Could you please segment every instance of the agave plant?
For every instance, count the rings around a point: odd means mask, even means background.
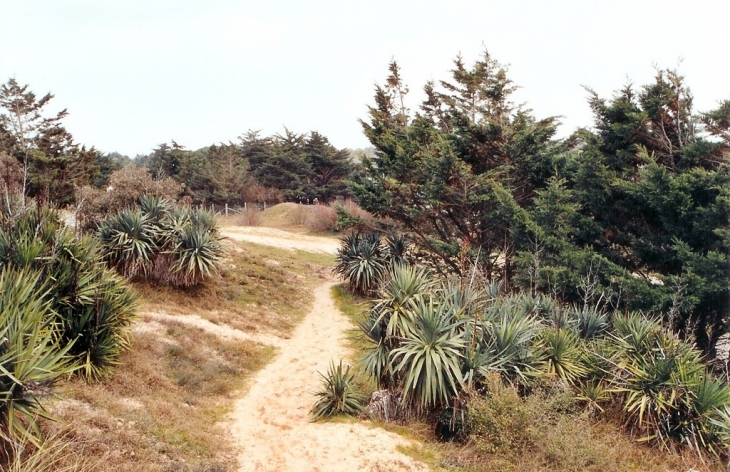
[[[403,339],[399,346],[391,352],[391,361],[394,365],[393,370],[402,374],[403,384],[403,398],[405,402],[410,403],[422,410],[428,410],[449,404],[460,392],[464,384],[461,368],[461,361],[465,344],[463,333],[460,329],[463,322],[457,320],[447,306],[439,303],[433,296],[418,300],[414,305],[416,320],[413,332]]]
[[[359,414],[364,410],[363,405],[365,397],[356,391],[353,384],[354,380],[354,374],[350,373],[350,365],[343,370],[342,360],[335,366],[334,362],[331,362],[328,370],[327,375],[322,375],[322,389],[315,394],[319,398],[313,407],[311,413],[314,420],[317,420],[341,414],[353,416]]]

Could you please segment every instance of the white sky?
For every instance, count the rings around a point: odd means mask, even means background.
[[[697,110],[712,110],[720,99],[730,99],[730,29],[730,1],[576,0],[493,1],[367,0],[352,1],[214,0],[5,0],[0,11],[0,83],[13,77],[39,95],[52,91],[54,109],[68,108],[70,115],[64,124],[79,142],[106,152],[116,151],[128,155],[145,154],[161,143],[173,139],[191,149],[235,139],[249,129],[260,129],[265,136],[283,132],[284,126],[297,133],[319,130],[338,148],[368,147],[357,118],[367,118],[367,104],[372,104],[374,82],[383,83],[391,57],[396,59],[411,90],[411,109],[417,109],[425,81],[447,79],[455,56],[460,52],[469,66],[486,47],[495,59],[510,66],[510,78],[522,87],[516,99],[533,109],[536,116],[563,115],[561,136],[592,122],[582,85],[590,86],[606,97],[629,81],[641,86],[652,79],[655,67],[680,69],[694,93]]]

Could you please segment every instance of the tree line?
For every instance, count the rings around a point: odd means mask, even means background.
[[[315,131],[299,135],[286,129],[283,134],[265,137],[254,131],[247,132],[235,142],[216,144],[192,151],[175,142],[161,144],[150,153],[131,159],[116,152],[106,153],[78,144],[63,124],[67,110],[52,115],[47,108],[54,95],[37,96],[25,85],[21,85],[13,78],[0,87],[0,190],[19,193],[45,204],[61,207],[75,203],[80,188],[87,186],[102,189],[108,186],[112,173],[128,165],[148,168],[154,180],[170,178],[183,185],[180,198],[187,197],[191,202],[239,205],[245,202],[317,201],[326,202],[349,194],[346,182],[358,168],[349,150],[335,148],[326,137]]]
[[[376,86],[374,102],[361,126],[376,152],[374,157],[363,159],[363,172],[354,178],[350,189],[363,209],[402,223],[419,247],[421,258],[439,272],[468,275],[475,263],[489,278],[502,280],[508,287],[550,294],[571,303],[600,298],[621,310],[638,310],[661,315],[669,326],[709,348],[727,329],[730,301],[730,169],[730,101],[721,101],[717,109],[702,114],[694,111],[691,92],[682,76],[672,70],[658,70],[654,81],[644,86],[626,85],[607,100],[588,88],[588,102],[595,120],[593,127],[578,130],[566,139],[556,139],[557,117],[540,118],[510,100],[515,89],[506,68],[486,53],[470,67],[457,57],[449,79],[424,85],[425,99],[414,114],[406,107],[408,88],[395,61],[384,84]]]

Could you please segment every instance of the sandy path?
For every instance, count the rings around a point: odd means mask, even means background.
[[[279,342],[279,355],[253,379],[248,394],[236,402],[232,418],[231,432],[239,446],[239,471],[405,471],[427,471],[426,466],[397,451],[397,446],[409,442],[400,436],[362,423],[310,423],[309,412],[316,399],[314,393],[320,386],[320,372],[326,372],[330,362],[348,356],[344,342],[345,332],[353,326],[335,307],[330,291],[334,282],[328,281],[315,289],[313,307],[289,339]],[[300,236],[287,233],[283,244],[275,235],[283,231],[275,230],[260,243],[281,247],[293,240],[292,248],[303,249],[322,237],[307,241]],[[229,227],[222,232],[230,237]]]
[[[221,230],[222,235],[233,240],[240,241],[245,241],[292,250],[296,249],[313,252],[322,252],[335,254],[340,245],[338,239],[297,234],[273,228],[259,227],[250,227],[224,226]]]

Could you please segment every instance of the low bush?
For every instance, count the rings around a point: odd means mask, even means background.
[[[124,210],[99,223],[99,234],[104,250],[104,257],[110,266],[126,277],[132,278],[137,277],[162,283],[185,287],[193,286],[217,273],[222,250],[219,240],[217,217],[212,212],[181,207],[174,208],[168,199],[145,195],[140,200],[138,209]]]

